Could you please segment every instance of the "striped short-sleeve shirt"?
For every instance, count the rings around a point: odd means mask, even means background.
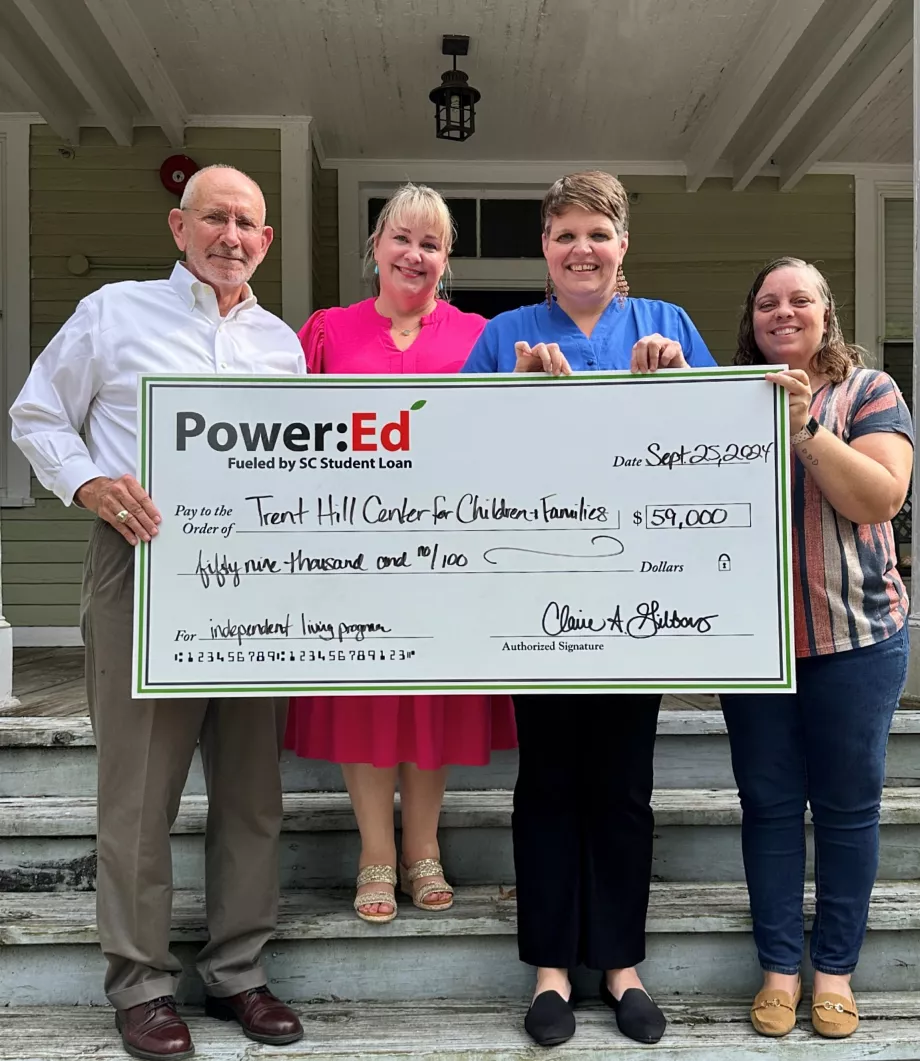
[[[850,650],[883,641],[899,631],[907,618],[908,604],[905,587],[898,571],[892,523],[857,525],[835,511],[796,455],[793,459],[793,549],[795,596],[795,637],[797,658]],[[900,433],[914,443],[910,414],[895,381],[883,372],[858,367],[843,383],[826,385],[814,394],[810,410],[820,424],[846,442],[873,433]]]

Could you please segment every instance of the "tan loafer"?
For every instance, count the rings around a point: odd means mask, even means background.
[[[812,1021],[815,1031],[823,1037],[832,1038],[844,1038],[853,1034],[859,1026],[859,1018],[857,1006],[853,998],[829,992],[825,992],[815,996],[812,1005]]]
[[[799,979],[794,995],[778,989],[764,988],[756,995],[751,1007],[750,1014],[752,1025],[759,1034],[771,1037],[782,1037],[792,1031],[796,1022],[796,1010],[802,998],[802,985]]]

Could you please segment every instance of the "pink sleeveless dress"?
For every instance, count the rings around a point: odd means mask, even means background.
[[[387,768],[406,761],[428,770],[451,764],[482,765],[489,762],[491,751],[517,746],[512,700],[508,696],[439,695],[425,696],[296,697],[291,699],[285,745],[303,757],[342,763],[365,763]],[[320,310],[312,315],[299,334],[311,373],[425,374],[450,373],[460,370],[486,322],[480,315],[463,313],[440,299],[408,349],[400,351],[391,338],[389,319],[377,313],[373,298],[348,307]]]

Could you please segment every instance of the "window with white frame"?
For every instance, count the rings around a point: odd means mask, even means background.
[[[912,409],[913,385],[914,251],[913,198],[884,192],[882,199],[881,236],[882,243],[881,328],[881,347],[884,369],[897,383],[908,405]],[[909,563],[908,550],[910,546],[912,530],[912,494],[908,493],[906,503],[892,522],[903,567]]]
[[[542,259],[540,219],[541,200],[528,198],[505,198],[497,195],[477,197],[446,197],[446,201],[454,221],[456,232],[452,253],[453,259]],[[386,201],[385,197],[373,197],[368,200],[368,237],[373,233],[378,217]]]
[[[546,269],[542,253],[540,209],[545,187],[489,187],[439,183],[435,186],[444,195],[455,222],[457,234],[451,256],[451,300],[458,308],[491,317],[499,312],[543,299]],[[360,192],[361,214],[360,236],[363,243],[373,232],[379,212],[396,185],[363,185]],[[365,295],[370,292],[365,275],[363,288]]]
[[[896,380],[908,404],[912,405],[913,343],[913,202],[911,198],[885,196],[883,203],[883,227],[882,344],[884,369]]]

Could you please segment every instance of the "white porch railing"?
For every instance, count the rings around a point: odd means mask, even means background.
[[[19,702],[12,696],[12,670],[13,662],[12,629],[8,622],[3,618],[2,597],[2,578],[0,578],[0,709],[15,706]],[[2,562],[2,526],[0,526],[0,562]]]

